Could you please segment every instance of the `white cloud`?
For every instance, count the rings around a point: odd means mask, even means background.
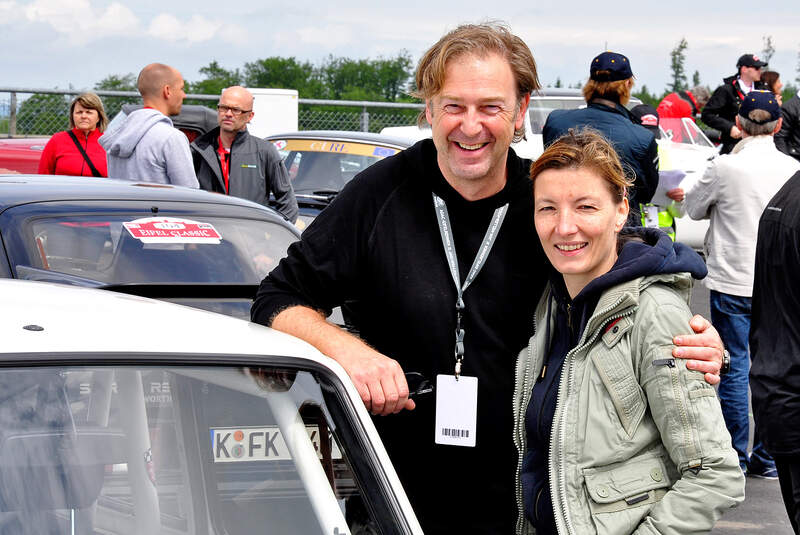
[[[321,45],[328,49],[344,45],[354,44],[355,40],[353,32],[353,26],[348,26],[336,24],[319,27],[306,26],[291,32],[294,36],[295,41],[307,45]]]
[[[210,40],[216,36],[222,25],[221,23],[210,21],[199,15],[194,15],[187,21],[182,21],[170,14],[163,13],[155,17],[151,22],[147,31],[150,36],[160,39],[172,42],[179,42],[184,41],[192,44]]]
[[[36,0],[22,9],[28,22],[47,24],[73,44],[81,45],[100,38],[111,36],[134,35],[139,24],[139,19],[129,8],[117,2],[111,4],[103,10],[93,8],[88,0]]]

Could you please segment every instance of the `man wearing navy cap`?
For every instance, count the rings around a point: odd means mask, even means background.
[[[721,132],[722,147],[720,153],[725,154],[730,153],[734,146],[742,137],[742,133],[734,121],[744,96],[754,89],[766,89],[760,81],[762,68],[768,64],[754,54],[744,54],[737,61],[737,74],[723,79],[722,85],[716,89],[702,111],[701,118],[709,126]]]
[[[591,127],[603,134],[613,145],[623,163],[635,172],[634,185],[629,191],[630,213],[627,226],[641,226],[640,205],[650,203],[658,185],[658,156],[657,145],[653,134],[639,124],[639,120],[634,120],[625,106],[629,101],[634,81],[629,60],[624,55],[612,52],[604,52],[593,59],[590,66],[590,78],[582,90],[587,103],[587,108],[575,110],[554,110],[548,117],[543,130],[543,142],[546,147],[572,128]]]
[[[712,322],[719,331],[731,358],[730,373],[723,377],[718,391],[724,417],[743,470],[754,477],[777,478],[775,463],[763,447],[757,428],[751,456],[747,452],[749,429],[748,406],[748,376],[750,365],[749,336],[756,247],[759,220],[770,200],[789,178],[800,170],[800,162],[780,152],[774,144],[773,135],[780,130],[782,122],[780,107],[773,92],[753,90],[744,97],[735,122],[743,137],[730,154],[716,157],[695,187],[685,194],[684,208],[692,219],[710,218],[711,224],[705,240],[708,272],[705,284],[709,287]]]

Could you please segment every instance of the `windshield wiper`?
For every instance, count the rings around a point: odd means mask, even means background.
[[[298,196],[302,196],[329,203],[338,195],[339,191],[330,189],[323,189],[319,190],[314,190],[309,193],[303,190],[296,190],[295,193]]]

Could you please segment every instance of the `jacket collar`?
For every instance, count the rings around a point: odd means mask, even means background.
[[[745,137],[736,144],[730,154],[736,154],[748,147],[770,145],[774,147],[774,139],[772,135],[759,135],[755,136],[749,136]]]

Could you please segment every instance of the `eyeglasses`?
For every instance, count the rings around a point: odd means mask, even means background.
[[[434,385],[419,372],[406,372],[405,376],[409,389],[409,399],[418,398],[426,394],[431,394],[434,390]]]
[[[235,116],[239,116],[245,113],[251,112],[253,110],[244,110],[236,107],[232,107],[223,105],[217,105],[217,109],[219,113],[226,113],[229,111]]]

